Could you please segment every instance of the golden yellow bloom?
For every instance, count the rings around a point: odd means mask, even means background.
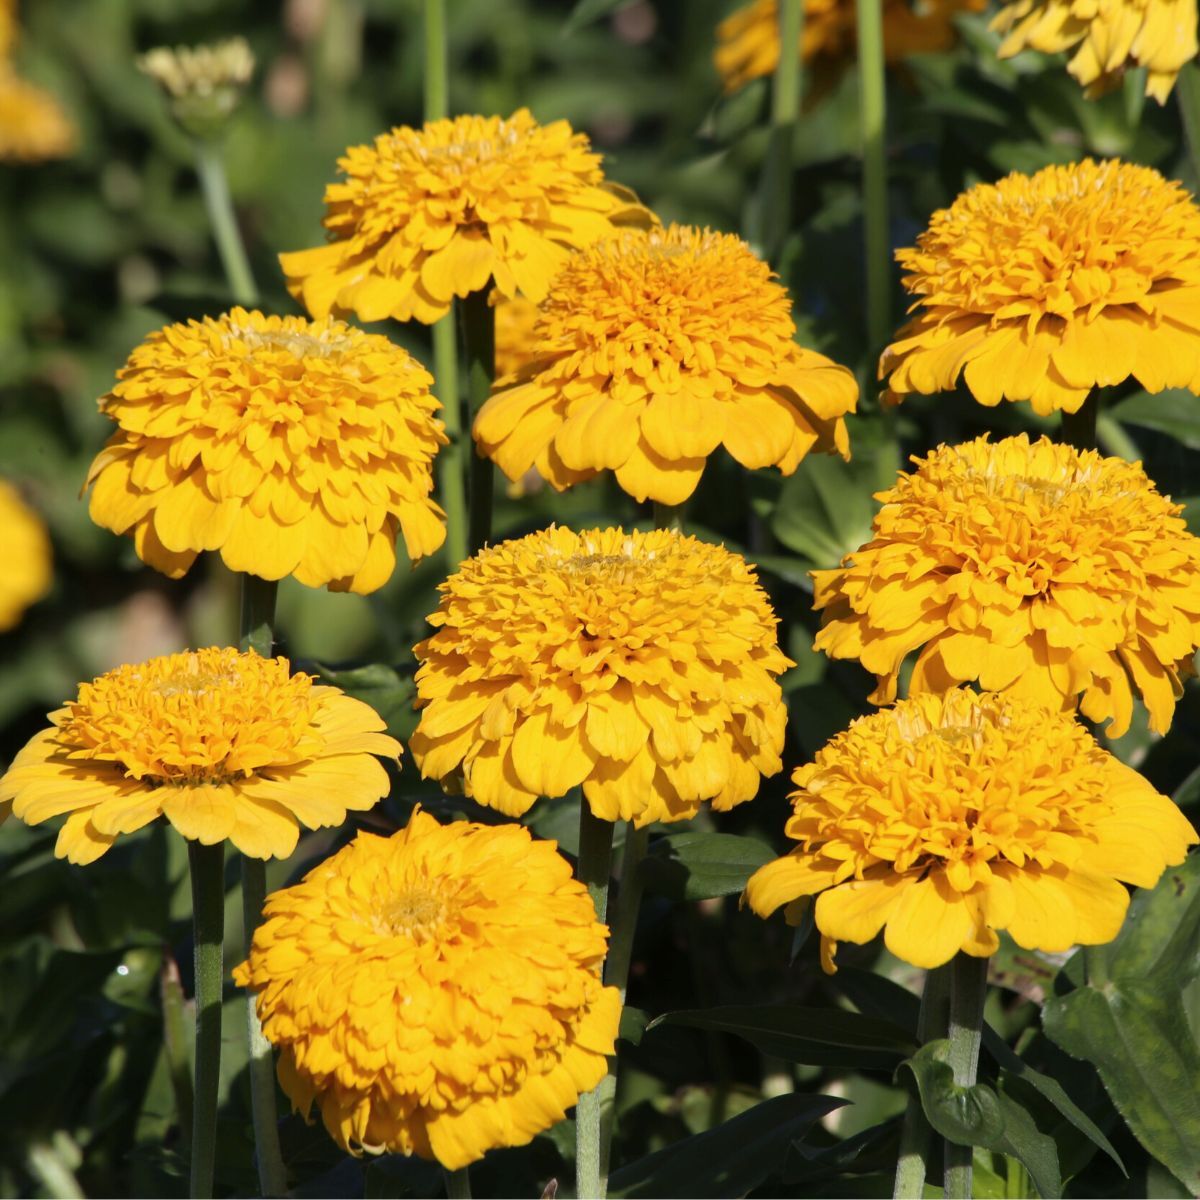
[[[940,446],[884,493],[871,540],[834,570],[815,571],[815,606],[824,610],[824,625],[813,646],[837,658],[856,658],[879,678],[873,702],[893,700],[901,663],[909,652],[920,649],[909,690],[939,692],[974,679],[988,691],[1005,691],[1049,708],[1080,711],[1092,721],[1112,720],[1108,733],[1116,737],[1128,729],[1135,688],[1149,708],[1151,729],[1165,733],[1200,638],[1200,540],[1188,532],[1178,506],[1158,493],[1139,465],[1020,435],[990,445],[986,437],[956,447]]]
[[[325,246],[279,256],[291,292],[315,316],[353,313],[366,322],[388,318],[433,322],[449,311],[451,300],[494,285],[503,296],[524,295],[538,303],[545,295],[552,276],[573,248],[589,245],[627,220],[645,224],[652,219],[628,190],[604,181],[600,156],[590,151],[588,139],[561,120],[541,127],[525,108],[508,118],[469,116],[431,122],[419,130],[404,125],[376,138],[373,145],[352,147],[338,163],[347,180],[327,186],[325,225],[333,239]]]
[[[49,589],[53,578],[50,539],[38,515],[24,503],[15,488],[4,480],[0,480],[0,564],[0,633],[17,625],[27,607],[44,596]]]
[[[776,619],[752,572],[738,555],[672,531],[633,532],[552,528],[481,551],[443,584],[440,608],[428,619],[437,632],[414,648],[420,722],[409,746],[423,775],[461,786],[475,801],[515,817],[525,812],[539,796],[558,797],[580,784],[593,812],[604,820],[671,821],[692,817],[706,799],[725,810],[756,795],[760,776],[780,771],[786,712],[775,676],[792,664],[777,648]]]
[[[612,469],[620,486],[633,497],[677,505],[693,493],[709,455],[722,445],[746,468],[773,466],[790,475],[810,449],[850,454],[844,415],[854,409],[858,392],[852,373],[822,355],[796,345],[790,298],[765,265],[738,237],[674,225],[667,230],[627,231],[573,256],[554,281],[532,332],[536,357],[513,377],[502,379],[476,419],[473,432],[480,449],[516,481],[533,465],[559,490]]]
[[[398,530],[414,563],[444,541],[444,513],[431,498],[433,457],[446,440],[428,373],[411,356],[381,336],[369,335],[335,320],[269,317],[237,308],[218,318],[173,325],[155,333],[134,351],[102,408],[119,426],[89,470],[92,520],[120,534],[132,532],[139,557],[172,578],[183,576],[201,550],[218,550],[229,568],[274,580],[292,574],[305,585],[366,593],[379,588],[393,572]]]
[[[76,129],[56,98],[48,91],[21,78],[6,63],[0,63],[0,161],[31,163],[67,157],[74,151],[77,141]]]
[[[277,1073],[285,1091],[305,1117],[316,1102],[329,1133],[344,1150],[420,1154],[454,1171],[496,1147],[522,1145],[563,1118],[567,1109],[604,1077],[619,1023],[619,992],[599,982],[608,932],[553,842],[536,841],[518,824],[487,826],[460,821],[444,826],[419,811],[404,830],[388,838],[365,833],[291,887],[269,896],[247,961],[233,971],[236,983],[254,989],[265,1035],[282,1050]]]
[[[880,358],[880,377],[889,377],[884,399],[895,404],[912,392],[927,394],[953,389],[961,372],[972,395],[983,405],[1029,399],[1038,414],[1077,410],[1094,387],[1115,385],[1133,376],[1151,393],[1173,386],[1200,392],[1200,212],[1188,193],[1147,167],[1087,160],[1068,166],[1050,166],[1030,176],[1015,172],[993,185],[979,184],[958,197],[949,209],[936,211],[916,247],[897,251],[916,313]]]
[[[372,708],[302,674],[290,675],[289,662],[218,647],[155,658],[135,666],[123,666],[80,686],[77,698],[48,716],[52,726],[31,738],[0,781],[0,805],[12,804],[12,814],[31,826],[66,813],[54,853],[80,865],[92,862],[106,852],[120,834],[132,833],[163,815],[186,838],[210,845],[226,840],[253,858],[287,857],[295,847],[301,824],[311,829],[343,823],[347,812],[370,809],[389,789],[387,773],[373,755],[397,758],[401,749]]]
[[[1046,711],[1016,699],[955,689],[942,696],[921,695],[856,721],[792,776],[798,788],[785,832],[799,844],[788,855],[758,870],[748,883],[745,897],[761,917],[789,903],[793,919],[812,895],[827,970],[838,942],[867,943],[882,930],[890,952],[920,968],[937,968],[960,951],[983,958],[998,948],[997,930],[1006,930],[1021,947],[1051,952],[1113,940],[1120,928],[1129,902],[1124,883],[1153,888],[1165,868],[1182,862],[1197,834],[1172,801],[1100,747],[1069,715]]]
[[[725,18],[718,27],[714,63],[728,93],[735,92],[754,79],[772,75],[778,65],[780,50],[778,0],[752,0]],[[957,41],[952,19],[959,11],[978,11],[984,7],[982,0],[920,0],[915,5],[908,0],[883,0],[884,46],[886,60],[892,64],[911,54],[938,52],[950,48]],[[805,0],[803,29],[800,48],[804,63],[839,66],[854,60],[857,54],[856,9],[853,0]]]
[[[1145,94],[1165,104],[1180,69],[1200,52],[1197,40],[1197,0],[1018,0],[1003,7],[993,20],[991,28],[1007,35],[999,47],[999,56],[1006,59],[1028,48],[1050,54],[1074,50],[1067,69],[1085,88],[1088,98],[1095,98],[1120,85],[1127,68],[1147,67]]]
[[[513,374],[523,367],[535,356],[536,346],[534,333],[539,311],[537,304],[523,296],[506,298],[493,291],[491,302],[494,308],[494,375],[499,378]]]

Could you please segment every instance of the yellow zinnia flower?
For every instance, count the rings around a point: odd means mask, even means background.
[[[139,557],[171,578],[183,576],[201,550],[218,550],[229,568],[274,580],[292,574],[305,585],[366,593],[381,587],[394,570],[397,530],[413,562],[437,549],[445,539],[444,514],[431,497],[433,457],[446,441],[430,376],[412,357],[382,336],[370,335],[334,320],[269,317],[237,308],[219,318],[173,325],[155,333],[134,351],[101,408],[120,426],[89,469],[91,519],[119,534],[132,532]]]
[[[580,784],[594,814],[606,820],[673,821],[692,817],[706,799],[722,810],[754,797],[761,776],[780,771],[786,711],[775,676],[792,664],[776,645],[776,618],[754,575],[738,555],[672,531],[633,532],[553,528],[483,550],[441,585],[442,601],[429,621],[438,631],[413,649],[420,663],[416,679],[421,718],[409,746],[424,776],[458,784],[479,803],[518,817],[540,796],[558,797]]]
[[[5,481],[0,480],[0,561],[4,564],[0,574],[0,633],[17,625],[27,607],[42,597],[49,589],[53,578],[50,541],[46,530],[37,514],[24,503],[15,488]]]
[[[494,374],[498,378],[513,374],[523,367],[535,356],[536,348],[534,332],[539,312],[538,305],[523,296],[504,298],[494,291],[490,299],[494,310]]]
[[[958,446],[940,446],[883,493],[872,540],[846,558],[840,568],[813,572],[815,607],[824,610],[824,625],[813,645],[836,658],[856,658],[879,678],[872,701],[885,704],[895,696],[898,672],[908,652],[921,648],[909,690],[938,692],[973,679],[988,691],[1004,690],[1047,707],[1079,711],[1095,722],[1111,719],[1110,735],[1119,736],[1129,728],[1134,688],[1144,697],[1153,730],[1166,732],[1200,638],[1200,540],[1188,532],[1179,506],[1159,494],[1138,464],[1021,435],[991,445],[986,437]]]
[[[277,1073],[284,1090],[305,1117],[315,1101],[330,1134],[344,1150],[418,1154],[459,1170],[495,1147],[523,1145],[564,1117],[566,1109],[604,1078],[619,1024],[619,992],[599,981],[607,937],[588,895],[552,842],[537,841],[520,825],[487,826],[460,821],[445,826],[417,811],[404,830],[388,838],[365,833],[307,874],[302,882],[269,896],[247,960],[233,971],[236,983],[254,989],[264,1033],[281,1051]]]
[[[333,238],[329,245],[279,256],[291,292],[315,316],[354,313],[363,321],[417,319],[429,324],[448,313],[453,296],[463,297],[493,285],[505,296],[524,295],[537,302],[545,295],[551,278],[573,248],[585,246],[612,232],[616,222],[653,220],[630,192],[604,180],[599,155],[590,151],[588,139],[561,120],[541,127],[525,108],[507,118],[466,116],[429,122],[419,130],[404,125],[376,138],[373,145],[352,147],[338,164],[347,179],[327,186],[325,225]]]
[[[401,745],[383,733],[385,724],[370,707],[302,674],[291,675],[288,662],[220,647],[155,658],[135,666],[123,666],[80,686],[77,698],[48,716],[52,726],[31,738],[0,781],[0,806],[11,802],[13,815],[31,826],[67,813],[54,853],[82,865],[105,854],[119,835],[134,832],[163,815],[186,838],[208,845],[228,840],[244,854],[253,858],[287,857],[297,845],[300,824],[312,829],[343,823],[347,810],[369,810],[389,789],[387,773],[373,755],[397,758]]]
[[[533,465],[560,491],[607,468],[634,498],[678,505],[694,492],[709,455],[722,445],[746,468],[773,466],[790,475],[810,449],[850,454],[844,415],[855,407],[859,390],[850,371],[795,343],[790,298],[765,264],[738,237],[678,225],[662,231],[627,231],[573,256],[554,281],[533,329],[534,360],[510,379],[502,380],[475,420],[474,435],[480,449],[516,481]]]
[[[718,43],[713,60],[727,93],[735,92],[753,80],[773,74],[778,64],[780,51],[778,0],[752,0],[726,17],[717,28]],[[983,0],[924,0],[914,5],[908,0],[883,0],[884,46],[886,60],[891,64],[911,54],[938,52],[949,48],[957,41],[952,18],[958,11],[978,11],[984,7]],[[800,50],[805,64],[817,62],[840,66],[857,58],[856,6],[853,0],[805,0],[803,29]]]
[[[1075,50],[1067,68],[1093,99],[1120,85],[1127,68],[1146,67],[1145,94],[1164,104],[1182,67],[1198,55],[1196,0],[1018,0],[1003,7],[992,22],[991,28],[1007,35],[999,48],[999,56],[1005,59],[1028,49],[1050,54]]]
[[[39,162],[66,157],[74,151],[77,141],[76,129],[56,98],[48,91],[19,77],[8,64],[0,63],[0,161],[30,163]]]
[[[912,392],[927,394],[953,389],[961,372],[974,398],[989,407],[1005,400],[1031,400],[1036,413],[1076,412],[1094,387],[1115,385],[1133,376],[1150,392],[1177,386],[1200,392],[1200,210],[1180,185],[1143,166],[1086,160],[1069,166],[1050,166],[1029,177],[1016,171],[994,185],[979,184],[958,197],[949,209],[936,211],[916,247],[898,250],[896,258],[908,272],[902,282],[917,297],[912,318],[880,358],[880,377],[888,377],[884,401],[897,404]]]
[[[794,773],[793,813],[785,832],[800,845],[752,875],[745,896],[760,917],[816,894],[815,917],[827,971],[837,942],[866,943],[884,929],[885,945],[896,956],[920,968],[937,968],[961,951],[984,958],[998,949],[997,930],[1005,930],[1023,948],[1061,953],[1076,944],[1103,944],[1117,936],[1129,903],[1124,883],[1153,888],[1165,868],[1182,862],[1197,834],[1173,802],[1099,746],[1071,717],[1005,697],[956,689],[942,696],[921,695],[856,721]]]

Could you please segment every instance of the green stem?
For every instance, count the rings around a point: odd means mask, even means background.
[[[441,119],[448,115],[448,45],[446,21],[445,0],[424,0],[424,114],[426,122]]]
[[[605,1089],[606,1078],[595,1089],[580,1096],[576,1112],[576,1144],[577,1196],[580,1200],[603,1200],[606,1193],[606,1178],[602,1170],[602,1125],[606,1098]],[[594,815],[586,798],[580,794],[579,851],[576,875],[587,888],[592,899],[598,920],[603,923],[607,917],[614,825]]]
[[[762,240],[764,256],[777,270],[781,269],[792,209],[792,151],[802,92],[802,59],[800,47],[803,32],[804,0],[782,0],[779,9],[780,54],[773,81],[771,128],[762,182]]]
[[[1100,413],[1097,418],[1097,445],[1108,455],[1120,457],[1132,462],[1142,460],[1142,454],[1137,444],[1120,422],[1108,414]]]
[[[256,1007],[256,996],[251,992],[246,995],[246,1019],[252,1111],[260,1187],[263,1197],[286,1196],[288,1183],[278,1132],[277,1086],[272,1046],[263,1034]],[[277,582],[243,573],[240,624],[240,644],[243,651],[252,650],[265,658],[273,654]],[[249,955],[254,932],[261,916],[267,890],[265,861],[241,856],[241,879],[244,945],[245,953]]]
[[[862,141],[867,310],[867,336],[872,357],[882,350],[891,332],[889,293],[891,265],[890,255],[886,163],[886,110],[882,0],[856,0],[861,136]]]
[[[1097,990],[1102,990],[1106,988],[1110,980],[1109,969],[1109,945],[1107,944],[1091,945],[1083,947],[1084,955],[1085,974],[1088,985]]]
[[[184,995],[177,962],[169,953],[165,955],[160,975],[160,993],[163,1017],[164,1048],[175,1099],[180,1134],[186,1148],[190,1148],[194,1116],[193,1083],[188,1055],[186,1021],[184,1014]]]
[[[458,360],[453,315],[448,314],[433,325],[432,329],[436,394],[442,405],[442,417],[449,442],[438,454],[440,499],[447,516],[447,554],[451,571],[468,556],[467,496],[463,462],[464,449],[463,436],[462,404],[458,386]]]
[[[982,1037],[983,1010],[987,991],[988,958],[978,958],[960,952],[950,965],[951,969],[949,1036],[949,1063],[953,1071],[955,1085],[965,1088],[975,1085]],[[972,1194],[973,1155],[975,1147],[946,1140],[944,1147],[944,1196],[949,1200],[969,1200]]]
[[[193,905],[196,1023],[195,1052],[195,1092],[190,1175],[190,1196],[195,1200],[209,1200],[213,1192],[219,1077],[220,1072],[224,918],[224,842],[209,846],[190,839],[188,845]]]
[[[249,307],[257,305],[259,297],[234,212],[219,142],[212,140],[198,140],[194,142],[195,165],[212,231],[233,298],[237,304]]]
[[[669,505],[654,500],[653,505],[653,516],[655,528],[682,531],[685,504]]]
[[[482,290],[470,294],[461,303],[462,327],[466,354],[467,392],[472,423],[489,396],[494,373],[494,311],[489,304],[487,292]],[[490,539],[492,515],[493,467],[492,461],[476,452],[470,456],[469,495],[470,512],[469,527],[469,549],[472,554],[477,553]]]
[[[443,1170],[446,1194],[447,1200],[471,1200],[472,1196],[469,1175],[469,1167],[464,1167],[455,1171]]]
[[[893,1195],[894,1200],[914,1200],[923,1196],[933,1142],[933,1131],[924,1115],[919,1097],[915,1090],[910,1094],[902,1128]],[[950,969],[949,964],[926,973],[918,1023],[917,1038],[919,1045],[946,1037],[949,1023]]]
[[[1176,92],[1186,140],[1191,161],[1195,184],[1200,185],[1200,64],[1192,60],[1182,67],[1176,81]]]
[[[1094,389],[1075,413],[1062,412],[1061,440],[1080,450],[1096,449],[1097,444],[1097,421],[1100,405],[1100,393],[1098,389]]]

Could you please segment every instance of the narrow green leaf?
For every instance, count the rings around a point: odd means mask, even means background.
[[[730,834],[689,831],[670,835],[655,841],[641,867],[644,884],[650,890],[677,900],[700,900],[740,893],[753,872],[776,857],[770,847],[756,839]]]

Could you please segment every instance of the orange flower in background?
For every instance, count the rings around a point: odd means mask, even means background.
[[[717,28],[718,43],[713,60],[727,93],[735,92],[753,80],[774,74],[780,55],[778,0],[752,0],[726,17]],[[890,64],[909,55],[947,50],[958,40],[952,18],[961,11],[981,11],[985,4],[980,0],[922,0],[914,5],[907,0],[883,0],[884,54]],[[856,9],[853,0],[805,0],[803,28],[800,50],[805,63],[821,61],[837,64],[853,61],[857,54]]]
[[[962,952],[982,958],[996,952],[1001,929],[1026,949],[1054,952],[1111,941],[1121,929],[1129,899],[1124,883],[1153,888],[1166,867],[1182,862],[1198,835],[1173,802],[1099,746],[1073,718],[1010,698],[957,689],[940,696],[920,695],[854,722],[794,774],[793,812],[785,831],[798,845],[787,855],[757,870],[747,885],[746,900],[764,918],[785,904],[795,920],[813,895],[825,969],[831,970],[838,941],[865,944],[881,931],[890,952],[915,966],[934,969]]]
[[[1093,388],[1115,385],[1133,376],[1148,392],[1176,386],[1200,393],[1200,212],[1189,193],[1148,167],[1088,159],[1069,166],[1050,166],[1030,176],[1014,172],[994,185],[980,184],[961,194],[948,209],[936,211],[916,247],[897,251],[907,290],[916,296],[912,317],[881,356],[879,374],[888,381],[883,400],[897,404],[907,396],[953,390],[961,374],[974,399],[990,407],[1004,400],[1030,400],[1036,413],[1076,412]]]
[[[417,1154],[457,1171],[496,1147],[524,1145],[565,1117],[567,1109],[602,1080],[615,1047],[621,1006],[617,988],[601,986],[600,973],[608,937],[586,892],[552,842],[537,841],[519,824],[487,826],[460,821],[445,825],[418,811],[404,830],[388,838],[365,833],[307,874],[301,883],[269,895],[246,962],[233,971],[236,983],[254,990],[264,1035],[280,1049],[278,1076],[283,1089],[306,1118],[314,1103],[336,1143],[349,1152]]]
[[[44,596],[51,586],[53,573],[50,539],[40,517],[24,503],[16,489],[6,481],[0,479],[0,560],[4,565],[0,575],[0,633],[16,627],[29,606]]]
[[[67,157],[75,150],[78,139],[77,130],[57,99],[50,92],[20,77],[6,64],[0,62],[0,162],[35,163]]]
[[[1143,697],[1153,731],[1166,732],[1200,638],[1200,541],[1186,528],[1181,507],[1158,493],[1138,464],[1021,435],[991,444],[986,437],[958,446],[940,446],[877,498],[883,503],[870,541],[833,570],[813,571],[815,607],[823,610],[823,626],[813,646],[835,658],[856,658],[879,679],[872,701],[886,704],[895,697],[900,668],[909,652],[920,651],[909,685],[912,692],[940,692],[968,680],[1057,711],[1078,708],[1090,721],[1110,721],[1109,736],[1119,736],[1129,728],[1135,691]]]
[[[1051,54],[1074,51],[1066,69],[1085,87],[1088,98],[1095,98],[1119,86],[1129,68],[1146,67],[1145,94],[1165,104],[1181,68],[1198,55],[1196,0],[1018,0],[1003,7],[993,20],[990,28],[1006,35],[999,48],[999,58],[1007,58],[1029,49]]]
[[[505,297],[523,295],[538,303],[570,251],[610,235],[618,224],[654,222],[632,193],[604,179],[600,156],[590,150],[588,139],[561,120],[541,127],[525,108],[508,118],[468,116],[426,123],[420,130],[402,125],[376,138],[372,145],[352,147],[338,164],[346,179],[327,186],[325,225],[332,238],[327,245],[279,256],[291,292],[315,316],[355,314],[363,321],[416,319],[431,324],[449,311],[452,299],[494,286]]]
[[[422,772],[511,817],[525,813],[538,797],[558,797],[580,784],[593,812],[604,820],[631,819],[638,825],[691,818],[706,800],[722,811],[755,796],[761,777],[779,772],[787,712],[775,677],[793,663],[778,649],[775,616],[753,573],[738,555],[673,531],[572,530],[553,528],[483,550],[441,585],[442,602],[429,619],[436,632],[414,648],[420,721],[409,746]]]
[[[678,505],[693,493],[709,457],[720,445],[748,469],[774,466],[789,475],[812,449],[850,455],[844,416],[855,408],[858,391],[852,372],[795,343],[790,297],[765,264],[738,237],[677,225],[664,230],[626,231],[575,255],[556,277],[533,325],[531,360],[514,375],[500,380],[474,423],[477,446],[515,482],[533,466],[559,491],[611,469],[621,487],[637,499]]]
[[[77,698],[48,716],[52,725],[29,740],[0,781],[0,805],[31,826],[66,814],[55,855],[81,865],[101,857],[118,839],[164,816],[183,837],[209,845],[227,840],[252,858],[288,857],[296,846],[300,829],[342,824],[348,811],[369,810],[389,790],[388,775],[375,756],[398,759],[401,744],[384,734],[385,724],[372,708],[302,673],[290,674],[289,662],[218,647],[166,656],[114,670],[80,686]]]
[[[445,439],[430,376],[416,360],[382,336],[370,335],[335,320],[269,317],[237,308],[220,317],[168,326],[137,347],[101,408],[119,427],[89,469],[91,519],[119,534],[131,533],[140,558],[174,579],[184,575],[200,551],[217,550],[229,568],[274,580],[292,574],[303,584],[366,593],[381,587],[394,571],[397,533],[414,562],[438,549],[445,537],[444,514],[432,498],[432,460]]]

